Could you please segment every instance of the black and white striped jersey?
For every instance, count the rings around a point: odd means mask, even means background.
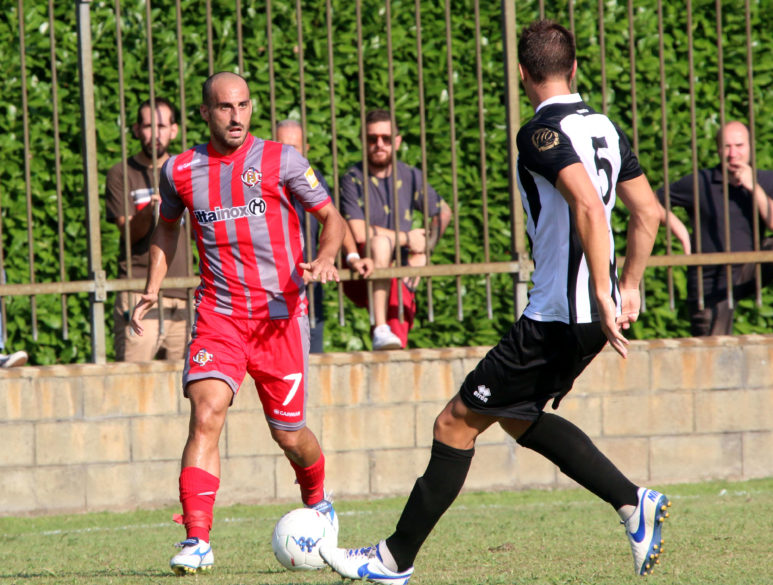
[[[583,164],[605,207],[610,244],[610,292],[620,310],[620,298],[617,280],[613,234],[610,225],[611,212],[615,204],[615,188],[618,181],[627,181],[643,173],[624,133],[604,115],[598,113],[583,102],[579,94],[553,96],[539,105],[533,118],[521,128],[517,137],[518,155],[518,183],[527,217],[527,234],[530,240],[535,269],[532,276],[533,285],[524,315],[536,321],[558,321],[571,324],[597,321],[599,317],[594,296],[591,292],[588,267],[568,204],[555,186],[559,170],[578,162]]]

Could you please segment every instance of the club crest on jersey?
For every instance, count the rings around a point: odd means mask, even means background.
[[[262,172],[257,170],[253,166],[241,173],[241,178],[242,182],[250,188],[262,182]]]
[[[196,363],[201,366],[203,366],[214,359],[213,355],[204,349],[201,349],[193,356],[192,361]]]
[[[319,184],[316,175],[310,166],[304,174],[304,175],[311,189],[316,189]]]
[[[538,151],[542,152],[551,149],[559,144],[559,136],[557,132],[551,129],[543,128],[536,131],[531,137],[532,143]]]

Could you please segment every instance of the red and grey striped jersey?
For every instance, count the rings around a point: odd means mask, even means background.
[[[333,202],[320,186],[308,162],[294,148],[248,135],[243,145],[231,155],[221,155],[208,144],[202,144],[169,159],[162,168],[160,184],[161,197],[160,218],[168,222],[177,222],[185,208],[189,210],[199,252],[201,283],[196,292],[196,305],[198,310],[209,310],[239,318],[258,319],[283,319],[306,313],[307,304],[301,269],[303,242],[302,225],[294,208],[291,196],[299,200],[307,211],[315,211]]]

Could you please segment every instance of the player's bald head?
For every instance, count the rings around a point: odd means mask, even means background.
[[[214,97],[216,90],[225,87],[229,87],[235,85],[240,86],[242,84],[249,94],[249,89],[246,80],[241,76],[235,73],[225,71],[213,74],[206,80],[202,87],[202,104],[206,106],[213,106]]]
[[[522,30],[518,45],[518,55],[520,64],[529,74],[535,83],[540,84],[551,78],[563,78],[570,82],[573,71],[576,54],[574,37],[571,32],[564,27],[550,20],[537,20]]]

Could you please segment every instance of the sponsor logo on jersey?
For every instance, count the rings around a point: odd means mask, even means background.
[[[206,365],[206,364],[214,359],[213,355],[204,349],[201,349],[193,356],[192,361],[202,366]]]
[[[559,136],[557,132],[551,129],[543,128],[534,132],[531,139],[533,144],[538,151],[542,152],[551,149],[559,144]]]
[[[311,189],[316,189],[319,183],[313,170],[310,166],[304,174],[304,175]]]
[[[262,182],[262,172],[257,170],[253,166],[241,173],[241,178],[242,182],[250,188]]]
[[[482,402],[487,403],[491,395],[491,391],[487,386],[483,385],[479,385],[473,395]]]
[[[266,211],[267,205],[264,199],[259,197],[250,200],[247,205],[228,208],[223,208],[217,207],[213,210],[194,210],[193,214],[199,224],[205,224],[235,219],[243,217],[259,216],[263,216]]]
[[[192,160],[186,163],[177,166],[177,171],[182,171],[200,162],[202,160],[197,158],[193,158]]]

